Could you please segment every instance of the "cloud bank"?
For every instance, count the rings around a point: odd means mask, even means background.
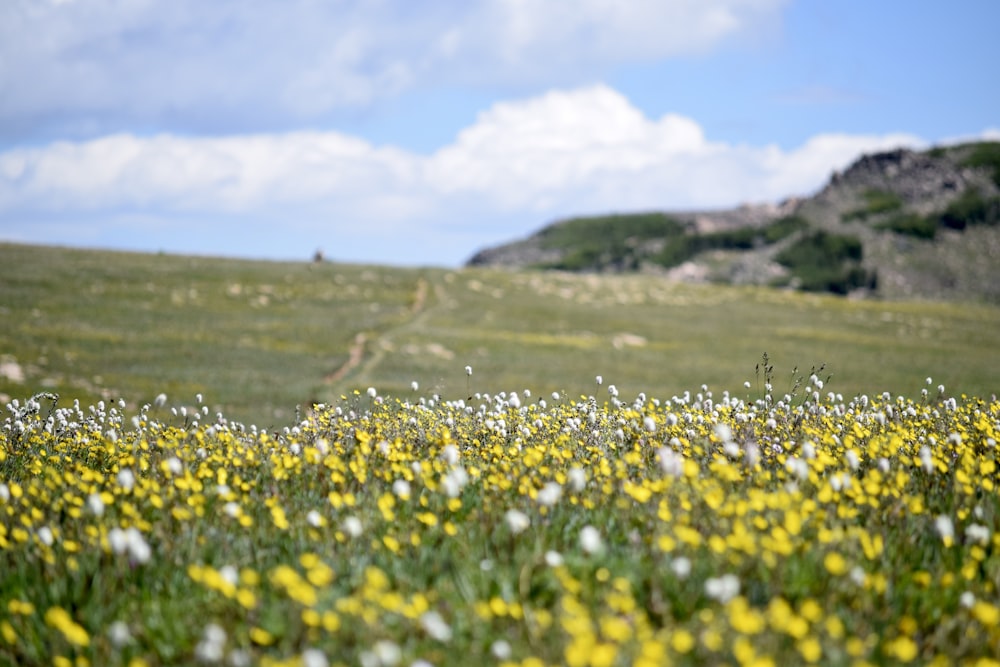
[[[788,152],[773,145],[736,145],[710,140],[695,120],[674,114],[650,119],[610,86],[594,85],[495,104],[459,133],[450,144],[431,154],[415,153],[334,132],[297,132],[202,138],[163,134],[151,137],[117,134],[89,140],[10,149],[0,154],[0,238],[48,242],[74,232],[92,234],[94,244],[130,237],[132,247],[190,250],[180,239],[203,238],[203,252],[227,253],[225,244],[251,235],[279,256],[303,256],[317,245],[348,248],[367,261],[403,264],[459,264],[478,248],[528,233],[554,218],[595,212],[724,207],[806,194],[821,186],[832,170],[842,168],[863,152],[926,143],[909,134],[870,135],[821,134]]]
[[[574,86],[591,80],[619,64],[706,52],[722,43],[772,29],[788,0],[545,0],[492,0],[405,2],[284,0],[280,1],[204,0],[8,0],[0,10],[0,139],[61,136],[89,138],[136,125],[185,133],[250,132],[292,128],[322,120],[342,110],[363,108],[413,89],[432,89],[442,86]]]

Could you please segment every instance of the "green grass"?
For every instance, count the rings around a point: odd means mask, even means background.
[[[1000,368],[1000,308],[969,304],[858,301],[768,289],[676,284],[651,275],[601,276],[546,272],[382,268],[325,264],[257,262],[0,245],[0,355],[24,371],[23,382],[0,376],[0,393],[19,399],[45,389],[61,394],[61,405],[125,398],[134,407],[151,401],[160,392],[189,405],[200,392],[214,412],[267,427],[288,423],[295,410],[370,386],[404,397],[410,395],[410,381],[450,399],[494,387],[576,396],[592,391],[597,372],[624,391],[669,397],[708,383],[718,390],[738,390],[753,374],[752,361],[766,350],[786,369],[824,363],[835,373],[831,388],[845,394],[914,388],[925,375],[973,394],[989,395],[1000,390],[994,369]],[[331,378],[357,345],[360,356],[344,375]],[[467,379],[464,366],[475,369]]]

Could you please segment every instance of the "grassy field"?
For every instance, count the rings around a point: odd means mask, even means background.
[[[997,308],[961,304],[855,301],[766,290],[678,285],[651,278],[255,262],[0,246],[0,391],[8,397],[0,431],[0,665],[161,667],[166,665],[428,667],[475,664],[495,667],[826,664],[847,666],[925,664],[1000,667],[1000,496]]]
[[[328,264],[262,262],[0,245],[0,393],[14,399],[43,390],[59,393],[62,405],[124,399],[135,409],[165,392],[174,402],[192,404],[199,393],[213,411],[270,428],[293,421],[295,410],[373,386],[384,395],[407,397],[415,380],[423,391],[455,399],[479,391],[530,389],[540,395],[557,391],[573,398],[593,391],[597,373],[627,396],[641,392],[666,399],[707,383],[713,389],[756,398],[762,390],[754,368],[766,351],[776,368],[776,391],[791,390],[793,369],[802,374],[825,363],[829,389],[846,395],[887,390],[915,396],[927,375],[950,391],[986,396],[1000,391],[1000,309],[972,304],[859,301],[762,289],[672,284],[652,276],[603,276],[475,270],[409,269]]]

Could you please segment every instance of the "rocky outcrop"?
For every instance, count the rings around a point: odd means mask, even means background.
[[[648,220],[636,227],[642,233],[606,241],[617,246],[602,253],[599,240],[582,238],[586,221],[627,225],[634,221],[627,215],[563,220],[547,225],[528,238],[482,250],[469,259],[468,265],[516,268],[553,268],[604,272],[651,271],[682,281],[795,286],[801,284],[789,270],[788,256],[799,239],[820,234],[863,243],[862,257],[851,270],[863,287],[859,292],[886,298],[954,298],[1000,301],[1000,143],[975,143],[917,151],[902,149],[862,156],[842,172],[836,172],[818,193],[773,204],[746,205],[726,210],[636,214],[635,218],[657,215],[670,219],[672,227],[661,238],[651,233]],[[807,224],[790,236],[765,233],[767,226],[794,216]],[[752,243],[740,242],[738,230],[761,230],[761,236]],[[677,252],[678,234],[690,253]]]

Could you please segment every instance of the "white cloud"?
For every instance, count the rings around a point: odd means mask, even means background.
[[[150,232],[172,219],[197,229],[211,218],[245,243],[258,242],[264,255],[272,245],[268,237],[295,228],[321,236],[352,237],[362,247],[366,238],[386,240],[382,245],[367,243],[365,259],[403,264],[414,247],[430,247],[438,254],[422,261],[457,264],[481,246],[526,234],[555,217],[611,211],[725,207],[748,201],[772,201],[818,189],[834,169],[842,168],[863,152],[924,143],[917,137],[904,134],[873,136],[822,134],[787,152],[775,146],[735,145],[708,140],[696,120],[672,114],[651,120],[614,89],[597,85],[496,104],[458,134],[451,144],[430,155],[422,155],[331,132],[307,132],[215,138],[115,135],[77,143],[61,142],[35,148],[17,148],[0,153],[0,237],[14,238],[14,221],[79,217],[94,226],[126,216],[139,238],[145,221],[156,221]],[[254,221],[250,232],[240,220]]]
[[[340,109],[361,107],[410,89],[455,84],[571,85],[619,64],[708,51],[727,40],[768,29],[779,20],[785,0],[545,0],[482,0],[459,3],[442,0],[414,3],[407,0],[318,2],[298,0],[264,2],[181,0],[89,0],[85,2],[4,2],[0,7],[0,126],[9,137],[22,137],[42,128],[92,137],[95,128],[113,132],[136,122],[149,126],[211,132],[294,126]]]

